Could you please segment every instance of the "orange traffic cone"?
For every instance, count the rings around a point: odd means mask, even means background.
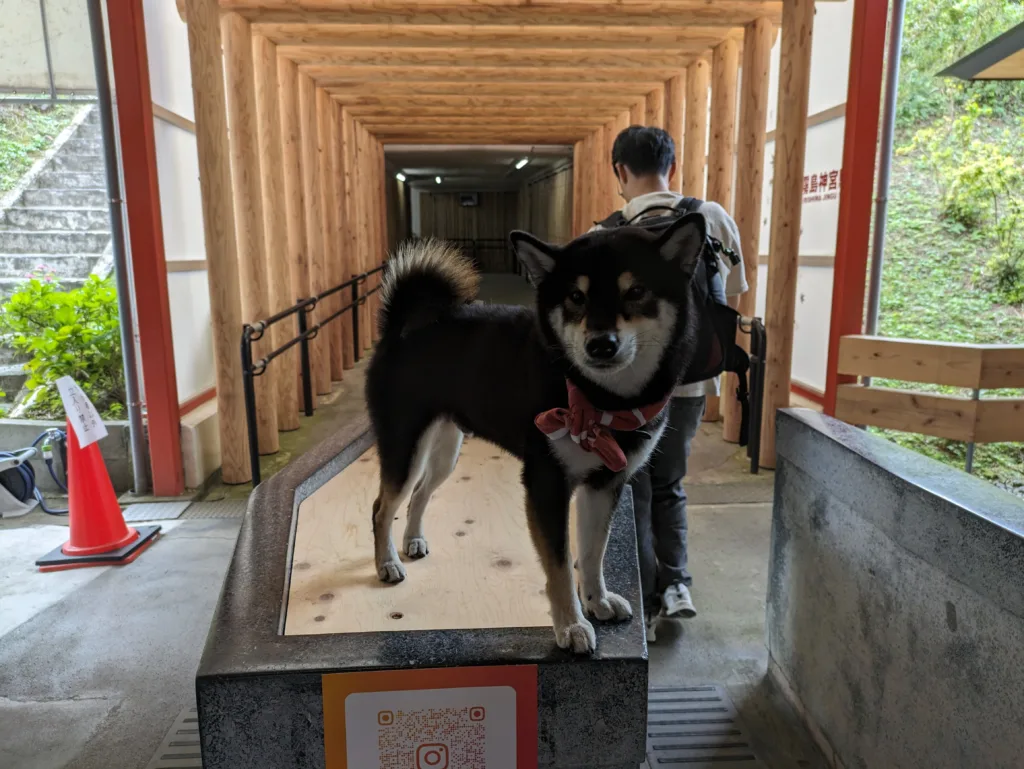
[[[69,420],[67,425],[68,453],[69,526],[70,537],[68,542],[35,562],[41,571],[52,571],[79,567],[127,564],[134,560],[158,535],[161,526],[128,527],[125,522],[97,442],[82,448]]]

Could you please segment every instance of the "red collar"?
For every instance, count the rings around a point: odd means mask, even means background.
[[[669,400],[670,395],[658,402],[636,409],[629,410],[603,411],[595,408],[577,386],[567,380],[569,407],[557,408],[540,413],[535,419],[535,425],[553,441],[569,437],[585,451],[596,453],[608,469],[618,472],[626,468],[627,458],[610,430],[632,431],[640,428],[658,415]]]

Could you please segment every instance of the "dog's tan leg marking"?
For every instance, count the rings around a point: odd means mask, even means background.
[[[453,422],[445,421],[438,426],[429,451],[424,471],[413,490],[408,512],[408,519],[403,539],[405,554],[411,558],[422,558],[428,554],[429,548],[423,530],[423,516],[432,495],[451,474],[455,469],[463,441],[463,433]]]
[[[603,563],[609,535],[612,515],[617,501],[613,489],[596,490],[584,484],[577,490],[577,541],[579,548],[579,557],[578,561],[582,602],[586,613],[603,621],[611,620],[623,621],[632,618],[632,610],[628,600],[607,590],[603,572]]]
[[[568,546],[568,530],[565,537],[566,543],[565,552],[560,554],[553,552],[537,521],[537,513],[531,502],[527,500],[526,511],[530,532],[546,576],[546,589],[552,612],[553,627],[557,645],[563,649],[570,649],[576,653],[592,653],[596,648],[596,636],[593,626],[584,616],[577,596],[571,566],[571,559]],[[568,529],[568,514],[565,522]]]

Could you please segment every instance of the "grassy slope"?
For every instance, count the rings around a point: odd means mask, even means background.
[[[929,174],[920,166],[920,159],[911,154],[894,158],[883,281],[880,331],[884,336],[917,338],[937,341],[1024,344],[1024,308],[1001,307],[981,279],[981,270],[990,255],[984,238],[939,218],[938,196]],[[1024,444],[997,444],[976,447],[975,473],[1024,496]],[[885,431],[887,438],[962,469],[966,450],[963,443]],[[914,390],[966,394],[958,389],[914,384]],[[907,387],[904,383],[876,380],[874,384]],[[1001,391],[1006,395],[1024,395],[1022,391]]]
[[[29,170],[33,162],[49,148],[54,140],[71,122],[78,108],[73,106],[56,106],[45,110],[31,106],[0,106],[0,194],[12,189],[20,178]]]

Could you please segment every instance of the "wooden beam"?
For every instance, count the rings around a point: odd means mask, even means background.
[[[705,168],[707,144],[710,67],[707,60],[702,58],[687,67],[686,105],[686,119],[682,166],[682,191],[685,195],[700,198],[705,198]]]
[[[665,118],[665,86],[661,85],[648,93],[645,99],[645,104],[644,121],[646,125],[660,128],[664,128]]]
[[[977,402],[955,397],[856,385],[843,385],[838,388],[836,417],[852,424],[867,425],[939,437],[966,442],[974,440],[977,409]]]
[[[726,40],[714,49],[712,59],[712,75],[710,135],[708,154],[707,189],[707,198],[720,204],[731,214],[733,210],[734,170],[734,157],[736,142],[736,115],[739,66],[739,48],[735,41]],[[738,382],[735,374],[726,373],[723,378],[723,397],[708,395],[705,413],[705,421],[717,421],[722,415],[722,403],[729,403],[727,409],[735,423],[737,439],[740,413],[735,394]]]
[[[630,107],[630,121],[631,125],[645,125],[645,105],[644,101],[635,101]]]
[[[302,164],[305,211],[306,239],[309,254],[310,280],[307,296],[318,294],[326,288],[326,265],[320,175],[323,169],[320,159],[316,89],[310,77],[298,73],[298,88],[302,145]],[[316,394],[325,395],[331,393],[331,385],[328,342],[328,333],[319,333],[310,344],[310,353],[313,389]],[[312,315],[311,319],[315,324],[325,316],[324,308],[318,307]]]
[[[685,72],[671,76],[665,83],[665,122],[664,127],[674,141],[676,149],[677,169],[670,181],[670,188],[677,193],[682,191],[682,163],[684,147],[684,117],[685,95]]]
[[[656,81],[636,80],[614,81],[599,83],[559,82],[529,82],[507,83],[452,81],[442,77],[436,81],[411,83],[399,81],[380,82],[338,81],[336,85],[328,85],[326,89],[337,97],[350,97],[354,100],[366,97],[374,97],[373,101],[361,102],[376,104],[391,98],[403,99],[407,97],[446,96],[465,96],[468,92],[474,96],[499,96],[507,99],[515,97],[585,97],[592,100],[622,98],[624,102],[631,102],[645,97],[646,93],[660,84]]]
[[[406,107],[347,107],[348,111],[358,117],[363,123],[372,123],[397,119],[416,120],[426,119],[465,118],[522,120],[535,123],[546,123],[571,121],[576,122],[605,122],[609,111],[598,112],[595,107],[566,107],[558,110],[532,107],[521,108],[485,107]]]
[[[500,66],[473,66],[459,67],[437,66],[401,66],[355,64],[351,65],[301,65],[300,70],[317,80],[319,86],[330,87],[352,81],[393,83],[398,81],[413,82],[464,82],[515,83],[529,82],[566,83],[587,83],[618,82],[640,76],[655,82],[666,79],[676,72],[677,68],[667,67],[644,69],[639,73],[635,67],[608,66],[604,67],[539,66],[504,67]]]
[[[334,0],[323,10],[312,9],[293,0],[222,0],[221,7],[226,10],[237,10],[255,23],[439,25],[562,26],[579,26],[681,28],[716,26],[731,27],[743,25],[759,17],[767,16],[777,23],[783,18],[781,0],[662,0],[635,0],[625,3],[611,3],[600,0],[498,2],[478,3],[443,0],[439,2],[408,0]]]
[[[393,126],[414,125],[423,127],[436,126],[483,126],[509,126],[543,128],[551,126],[597,127],[603,122],[600,118],[556,115],[551,117],[535,116],[531,117],[513,116],[503,116],[496,114],[478,115],[474,111],[461,114],[451,114],[444,116],[411,116],[363,114],[359,116],[360,122],[369,128],[375,126]]]
[[[331,123],[330,151],[331,183],[334,189],[335,223],[336,231],[334,240],[337,251],[333,265],[335,269],[333,283],[335,285],[348,280],[352,272],[350,263],[352,256],[348,234],[349,229],[353,225],[348,216],[346,152],[344,145],[343,112],[341,105],[329,103]],[[355,366],[352,318],[353,311],[344,314],[335,322],[339,324],[341,335],[342,364],[345,371]],[[338,309],[350,303],[351,298],[350,291],[342,291],[338,295]]]
[[[475,25],[393,24],[330,24],[288,23],[282,24],[257,24],[254,31],[282,45],[332,45],[368,48],[423,48],[476,47],[486,50],[501,48],[513,49],[560,48],[575,50],[608,49],[635,49],[703,52],[720,43],[725,36],[738,38],[742,36],[742,28],[692,26],[671,28],[654,26],[650,27],[556,26],[543,27],[534,25],[519,27],[488,24]]]
[[[337,107],[323,89],[316,90],[317,135],[321,172],[319,177],[321,206],[321,220],[324,248],[322,271],[323,290],[331,288],[341,282],[341,275],[338,211],[335,197],[337,173],[333,160],[332,139],[332,114]],[[321,333],[327,337],[330,376],[333,381],[340,381],[344,379],[342,328],[339,318],[331,321]],[[339,294],[332,294],[322,302],[324,308],[320,318],[332,315],[343,306]]]
[[[419,133],[408,135],[392,135],[378,137],[383,145],[408,144],[428,146],[432,145],[467,144],[485,145],[496,144],[524,144],[539,143],[570,146],[580,139],[583,134],[573,134],[564,136],[529,134],[510,132],[503,134],[471,132],[463,133],[446,132],[429,134]]]
[[[290,268],[290,290],[292,302],[310,296],[311,276],[310,254],[307,244],[305,191],[302,169],[302,157],[303,151],[300,107],[298,93],[298,70],[294,63],[278,56],[278,76],[281,111],[283,163],[282,183],[284,196],[287,237],[287,255]],[[313,398],[313,408],[317,406],[316,398]]]
[[[410,96],[385,101],[381,99],[368,103],[368,99],[351,100],[336,96],[332,97],[356,116],[376,114],[396,114],[405,108],[407,115],[427,115],[432,111],[443,114],[453,112],[464,114],[470,109],[474,113],[486,111],[509,110],[508,114],[543,117],[558,113],[586,116],[615,114],[630,107],[630,102],[619,99],[581,98],[551,96],[541,97],[522,97],[480,96],[465,94],[461,96],[414,97]]]
[[[284,172],[282,129],[276,46],[265,38],[257,35],[252,38],[255,84],[255,103],[258,126],[265,250],[269,281],[269,310],[273,314],[294,304],[288,258],[288,227],[286,219],[285,187],[280,183]],[[276,380],[278,429],[283,432],[299,428],[299,405],[297,381],[294,373],[298,367],[298,348],[292,348],[284,353],[272,366],[278,369]],[[294,324],[278,323],[270,328],[273,349],[282,346],[295,335]]]
[[[772,25],[765,18],[752,22],[746,29],[743,51],[742,76],[734,218],[738,227],[748,291],[740,297],[737,310],[744,316],[753,317],[756,310],[761,224],[761,213],[764,176],[765,131],[767,114],[772,36]],[[740,421],[735,398],[730,397],[725,403],[723,437],[729,441],[738,441]],[[741,333],[739,340],[744,349],[749,349],[749,337]],[[750,430],[759,430],[761,425],[751,425]]]
[[[782,33],[775,152],[770,253],[768,266],[766,328],[767,342],[763,436],[761,446],[761,465],[767,467],[775,467],[775,419],[777,409],[789,406],[797,287],[796,283],[801,225],[804,164],[805,160],[812,38],[814,15],[814,0],[787,0]]]
[[[216,380],[219,430],[223,481],[229,484],[240,484],[250,480],[242,379],[238,356],[242,315],[233,205],[219,9],[215,0],[185,0],[189,20],[188,32],[200,184]]]
[[[227,13],[221,19],[227,89],[228,125],[234,200],[237,252],[240,269],[243,320],[251,323],[269,317],[269,291],[264,233],[261,161],[256,113],[252,39],[248,22],[238,14]],[[277,415],[277,379],[282,370],[277,366],[272,366],[255,381],[256,421],[258,428],[258,445],[260,454],[273,454],[279,450]],[[254,344],[253,355],[256,360],[272,350],[271,339],[266,336]]]

